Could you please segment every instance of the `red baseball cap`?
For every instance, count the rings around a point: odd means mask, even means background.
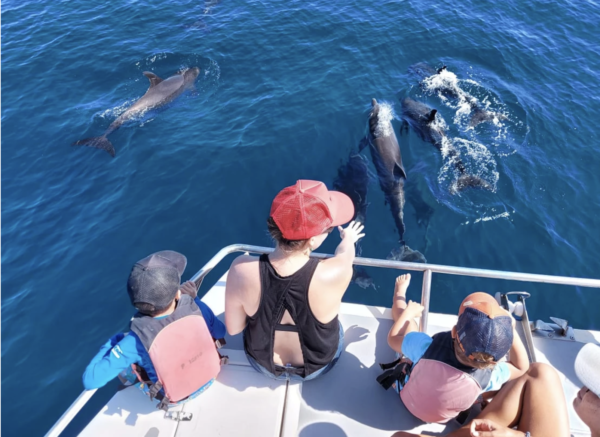
[[[308,180],[299,180],[295,185],[282,189],[275,198],[272,204],[270,215],[282,233],[283,237],[288,240],[304,240],[321,234],[331,227],[342,225],[350,221],[354,215],[354,205],[348,196],[340,192],[328,190],[323,182]]]

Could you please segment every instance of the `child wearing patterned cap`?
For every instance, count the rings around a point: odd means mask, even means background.
[[[436,334],[432,337],[419,331],[415,319],[421,315],[424,306],[412,301],[406,302],[406,293],[410,280],[410,274],[397,277],[392,311],[394,323],[388,335],[388,342],[391,348],[403,356],[394,368],[387,364],[389,369],[378,379],[382,385],[394,385],[406,407],[413,415],[426,422],[445,423],[471,407],[482,393],[498,390],[506,381],[519,377],[527,371],[529,363],[525,347],[514,330],[514,319],[488,294],[479,292],[468,295],[461,304],[456,325],[449,331]],[[510,361],[500,360],[510,351]]]

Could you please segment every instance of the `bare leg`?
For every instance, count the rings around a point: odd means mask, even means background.
[[[570,435],[567,408],[561,382],[557,373],[551,366],[541,363],[533,363],[526,374],[504,385],[485,409],[479,414],[478,419],[488,419],[498,424],[511,428],[515,426],[522,432],[530,432],[532,436],[557,437],[562,437]],[[470,436],[469,425],[449,434],[453,437]]]
[[[411,332],[418,331],[418,327],[413,317],[408,317],[408,313],[404,313],[408,306],[406,300],[406,293],[411,277],[410,273],[398,277],[396,280],[394,295],[392,306],[392,311],[394,322],[388,334],[388,343],[391,348],[401,354],[404,336]]]
[[[571,435],[566,402],[561,382],[557,373],[551,366],[541,363],[531,364],[528,374],[530,378],[524,391],[522,412],[518,424],[518,429],[524,432],[528,431],[533,435],[554,437]]]
[[[532,436],[555,437],[570,436],[570,430],[566,403],[561,382],[557,373],[551,366],[541,363],[533,363],[526,374],[505,384],[490,403],[479,415],[476,419],[489,419],[497,424],[511,428],[516,426],[519,431],[525,432],[529,431]],[[451,433],[447,437],[470,437],[470,423]],[[414,437],[416,434],[397,432],[392,437]]]
[[[400,275],[396,280],[392,306],[393,321],[397,321],[407,305],[406,300],[406,295],[407,289],[410,283],[411,278],[411,274]]]

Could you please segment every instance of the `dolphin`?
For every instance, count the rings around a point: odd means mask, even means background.
[[[372,159],[376,168],[380,186],[385,195],[386,203],[390,205],[391,212],[399,234],[399,243],[408,251],[414,252],[420,256],[422,262],[426,262],[425,256],[407,247],[404,239],[405,229],[403,208],[405,203],[404,185],[407,178],[403,164],[399,145],[391,122],[393,115],[390,108],[382,111],[376,99],[372,99],[372,108],[369,118],[369,143]]]
[[[205,15],[210,13],[213,8],[220,3],[220,0],[205,0],[204,5],[204,9],[203,11]]]
[[[429,64],[422,62],[414,64],[409,67],[409,72],[418,77],[420,81],[422,81],[427,78],[440,73],[446,68],[446,66],[436,69]]]
[[[488,182],[477,176],[468,174],[458,152],[447,138],[445,132],[441,126],[435,122],[436,118],[437,110],[431,108],[425,104],[409,98],[402,99],[402,114],[403,124],[402,131],[407,130],[409,125],[414,130],[423,141],[431,143],[439,150],[444,153],[451,159],[454,166],[458,171],[460,175],[457,181],[456,186],[452,188],[452,195],[468,187],[482,188],[490,190],[493,189]]]
[[[366,214],[369,203],[367,200],[368,186],[373,176],[369,170],[367,158],[363,155],[358,153],[358,151],[355,147],[350,153],[349,157],[347,162],[340,165],[333,183],[333,189],[347,195],[352,200],[355,210],[354,220],[364,224],[366,220]],[[353,271],[352,282],[364,289],[371,287],[376,288],[371,278],[364,268],[357,266],[353,266]],[[361,240],[356,243],[356,255],[361,257],[362,251]]]
[[[338,168],[337,175],[333,183],[333,189],[341,192],[347,195],[353,202],[355,209],[355,215],[353,219],[364,224],[366,220],[366,213],[369,203],[367,200],[368,186],[372,178],[368,165],[367,158],[355,149],[351,151],[347,162],[343,164]]]
[[[167,78],[163,80],[152,72],[142,72],[150,80],[150,86],[144,95],[134,103],[123,113],[118,118],[112,122],[102,136],[83,139],[72,144],[75,145],[84,145],[94,147],[105,150],[113,157],[115,156],[115,150],[112,144],[107,138],[107,136],[118,129],[125,123],[142,115],[148,110],[158,108],[167,104],[174,100],[185,91],[193,88],[194,83],[200,72],[199,67],[193,67]]]
[[[366,211],[369,204],[367,200],[368,185],[372,177],[368,168],[367,159],[354,148],[350,153],[348,160],[345,164],[340,165],[336,176],[333,183],[333,189],[341,192],[347,195],[352,200],[355,210],[354,220],[358,221],[365,225],[366,217]],[[356,283],[362,288],[366,288],[374,282],[363,268],[360,272],[358,266],[353,266],[353,276],[352,281]],[[356,245],[356,253],[358,257],[362,252],[361,240]]]
[[[506,116],[500,113],[489,111],[482,107],[478,99],[462,89],[458,85],[454,80],[443,80],[435,82],[437,84],[436,89],[443,95],[448,98],[466,102],[472,113],[469,123],[469,127],[474,127],[483,122],[498,120],[507,120]],[[445,64],[440,68],[436,69],[425,63],[418,63],[410,66],[408,71],[419,77],[420,81],[421,87],[425,87],[425,80],[430,79],[437,75],[440,75],[447,71],[447,67]]]
[[[377,291],[377,288],[373,280],[370,276],[366,271],[366,269],[360,266],[353,266],[353,273],[351,281],[363,289],[366,289],[372,287]]]

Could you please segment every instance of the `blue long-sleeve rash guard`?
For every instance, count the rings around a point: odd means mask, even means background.
[[[127,335],[119,333],[110,338],[107,343],[103,345],[97,355],[93,358],[83,374],[83,384],[86,390],[102,387],[124,370],[135,363],[144,368],[153,382],[157,381],[156,374],[150,358],[141,341],[135,333],[131,332]],[[196,297],[195,301],[201,311],[212,337],[216,339],[224,338],[226,330],[225,325],[216,317],[210,308]]]

